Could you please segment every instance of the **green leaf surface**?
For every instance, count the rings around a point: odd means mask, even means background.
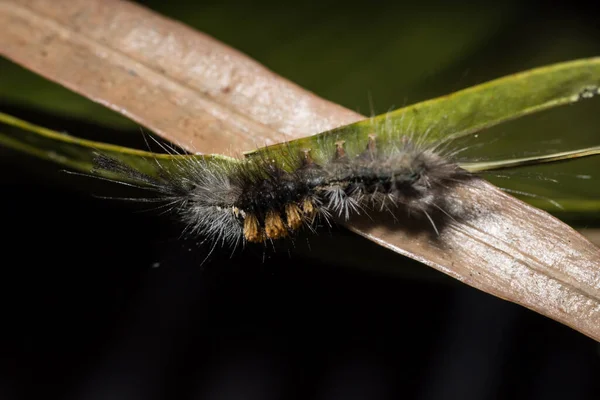
[[[368,140],[368,135],[374,132],[378,132],[378,139],[382,141],[394,142],[399,134],[415,135],[431,142],[443,140],[455,140],[487,129],[504,122],[559,106],[586,100],[600,94],[600,57],[556,64],[527,71],[498,79],[441,97],[419,103],[347,126],[280,145],[269,146],[268,150],[295,151],[299,152],[306,149],[335,148],[335,142],[344,141],[350,145],[349,151],[355,155],[364,150]],[[251,156],[261,154],[264,150],[260,149],[247,154]]]
[[[92,173],[122,182],[131,182],[131,177],[100,169],[95,166],[94,160],[98,152],[117,160],[139,171],[151,176],[158,176],[162,170],[175,170],[182,159],[196,158],[211,159],[234,163],[239,161],[228,157],[220,156],[176,155],[155,153],[104,143],[82,139],[31,124],[27,122],[0,112],[0,143],[5,146],[28,154],[43,159],[63,165],[72,170],[86,174]],[[145,183],[135,181],[139,184]]]

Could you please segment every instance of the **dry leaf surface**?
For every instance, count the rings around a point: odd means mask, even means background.
[[[362,116],[322,99],[273,73],[239,52],[197,31],[129,2],[112,0],[1,0],[0,5],[0,50],[4,56],[40,74],[123,114],[187,149],[207,153],[251,150],[255,147],[312,134],[360,120]],[[474,287],[529,308],[600,340],[600,250],[571,228],[548,214],[505,194],[485,181],[478,180],[454,189],[451,195],[456,203],[469,205],[471,218],[448,224],[439,238],[417,233],[384,219],[377,224],[369,220],[355,220],[350,229],[390,249],[418,260]]]

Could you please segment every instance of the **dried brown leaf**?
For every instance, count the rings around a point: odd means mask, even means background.
[[[241,53],[176,21],[170,20],[132,3],[112,0],[100,1],[78,0],[5,0],[0,3],[0,21],[2,25],[2,55],[49,79],[57,82],[132,119],[186,149],[194,152],[211,153],[252,150],[257,147],[326,130],[362,119],[360,115],[317,97],[275,74]]]
[[[360,120],[362,116],[326,101],[276,75],[237,51],[197,31],[128,2],[112,0],[5,0],[0,3],[0,50],[4,56],[40,74],[125,115],[189,150],[205,152],[226,152],[231,149],[248,150],[256,146],[308,135]],[[457,187],[451,194],[456,201],[471,205],[475,218],[449,224],[438,239],[404,229],[387,221],[355,220],[350,229],[386,247],[431,266],[471,286],[529,308],[600,340],[600,250],[571,228],[548,214],[505,194],[485,181],[480,180],[467,186]]]

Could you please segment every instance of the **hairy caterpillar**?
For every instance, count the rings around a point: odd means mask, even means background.
[[[437,228],[430,216],[435,209],[443,210],[444,194],[449,186],[472,175],[452,161],[452,153],[443,150],[442,142],[432,143],[425,141],[423,136],[417,139],[411,135],[402,135],[391,144],[389,135],[380,135],[372,133],[362,151],[348,151],[345,140],[337,140],[334,146],[316,149],[327,154],[318,163],[312,156],[313,149],[286,152],[284,164],[275,162],[266,151],[261,156],[230,164],[217,159],[189,159],[179,162],[174,170],[162,169],[158,177],[147,175],[112,158],[99,154],[96,159],[97,168],[121,173],[152,188],[172,207],[186,226],[188,231],[217,242],[234,247],[247,242],[258,243],[290,236],[304,227],[314,230],[318,221],[334,219],[350,220],[353,214],[387,210],[394,213],[400,208],[410,214],[419,213],[427,217],[437,233]]]

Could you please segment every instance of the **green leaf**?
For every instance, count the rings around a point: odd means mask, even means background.
[[[122,182],[131,182],[132,178],[126,175],[121,175],[97,167],[94,162],[97,153],[101,153],[150,176],[157,176],[163,171],[175,171],[182,160],[191,158],[212,159],[218,161],[235,163],[240,161],[224,156],[199,156],[177,155],[153,153],[110,144],[82,139],[34,125],[4,113],[0,113],[0,144],[42,159],[54,162],[65,166],[75,171],[87,174],[93,173],[104,177]],[[144,184],[136,181],[135,183]]]
[[[600,57],[555,64],[512,75],[498,79],[444,96],[405,107],[380,116],[316,135],[300,139],[281,145],[270,146],[268,150],[275,150],[279,148],[284,151],[299,151],[324,147],[335,148],[335,142],[342,140],[351,145],[351,151],[361,152],[365,147],[370,133],[378,132],[378,140],[393,142],[399,133],[414,135],[431,142],[442,140],[454,140],[483,131],[496,125],[524,116],[559,106],[577,102],[600,94]],[[260,149],[247,154],[251,155],[261,155]]]

